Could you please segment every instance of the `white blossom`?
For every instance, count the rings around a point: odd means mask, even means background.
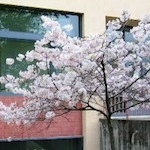
[[[14,59],[10,58],[7,58],[6,60],[6,64],[9,65],[13,65],[14,63]]]
[[[39,68],[41,70],[47,70],[48,68],[46,62],[37,62],[36,64]]]
[[[16,61],[17,60],[21,62],[25,57],[23,54],[18,54],[18,57],[16,57]]]
[[[45,116],[46,119],[50,119],[54,117],[55,115],[55,113],[53,112],[47,112]]]
[[[34,58],[34,52],[32,51],[29,52],[28,50],[25,55],[26,57],[26,61],[33,62]]]
[[[130,19],[130,15],[129,12],[124,10],[120,18],[121,21],[124,22],[128,21]]]
[[[2,84],[6,84],[7,82],[5,78],[6,77],[1,76],[0,79],[0,83]]]

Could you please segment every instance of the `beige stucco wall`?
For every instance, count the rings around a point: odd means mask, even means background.
[[[83,35],[96,34],[103,33],[105,29],[105,16],[120,16],[121,12],[124,10],[128,10],[131,14],[131,18],[134,19],[140,18],[146,14],[150,14],[150,4],[149,0],[96,0],[42,0],[0,0],[0,4],[6,4],[22,6],[33,7],[48,9],[64,11],[82,13],[83,15]],[[83,133],[85,138],[84,139],[84,150],[100,150],[99,145],[99,121],[99,117],[97,113],[93,112],[89,111],[91,112],[84,112],[83,115]]]
[[[131,14],[131,18],[134,19],[140,18],[147,14],[150,14],[150,1],[148,0],[112,0],[114,1],[103,0],[107,2],[105,3],[107,7],[104,8],[106,8],[105,10],[105,14],[113,16],[117,16],[120,15],[123,10],[126,10],[130,12]]]

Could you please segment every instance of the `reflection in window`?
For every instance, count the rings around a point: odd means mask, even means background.
[[[16,61],[15,60],[15,65],[14,63],[13,68],[10,66],[6,65],[6,58],[15,58],[17,57],[19,53],[25,54],[27,50],[31,50],[35,47],[33,47],[34,43],[33,41],[21,41],[9,40],[5,39],[7,40],[1,40],[0,43],[0,63],[1,71],[1,75],[11,74],[15,75],[16,74],[21,70],[27,66],[27,62],[20,63]]]
[[[42,38],[45,32],[45,30],[42,26],[41,16],[44,15],[48,16],[58,21],[62,27],[68,24],[72,24],[73,26],[73,30],[69,32],[67,32],[67,34],[73,37],[77,37],[81,36],[80,29],[81,25],[80,18],[80,14],[72,14],[60,12],[53,12],[51,11],[34,9],[34,10],[22,8],[15,8],[11,7],[7,8],[2,6],[0,6],[0,76],[5,75],[10,73],[15,75],[16,74],[21,70],[27,66],[27,62],[19,63],[20,62],[15,62],[15,64],[12,69],[12,67],[5,64],[6,58],[16,58],[19,53],[25,54],[27,50],[31,51],[34,47],[34,44],[36,40],[38,40]]]
[[[69,138],[67,139],[61,139],[45,140],[30,140],[22,141],[18,141],[4,142],[6,141],[0,142],[0,149],[3,150],[83,150],[83,143],[82,138]]]
[[[0,10],[0,28],[1,30],[12,31],[25,32],[36,33],[40,33],[38,34],[44,33],[44,30],[42,26],[41,16],[44,15],[48,16],[56,20],[63,26],[67,24],[72,24],[74,28],[71,33],[68,33],[72,36],[80,36],[79,30],[80,26],[79,25],[80,15],[76,14],[71,14],[55,12],[42,11],[36,10],[32,10],[13,8],[9,8],[1,7]]]
[[[130,30],[133,28],[130,26],[125,26],[124,31],[123,29],[124,39],[126,42],[136,42],[136,41],[133,36],[130,32]]]

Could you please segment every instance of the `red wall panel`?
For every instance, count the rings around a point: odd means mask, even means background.
[[[50,121],[35,122],[33,125],[29,126],[22,126],[24,125],[18,126],[14,124],[7,125],[7,123],[0,121],[0,140],[4,140],[10,137],[13,139],[22,139],[27,138],[25,139],[32,138],[45,138],[65,136],[81,136],[82,134],[82,112],[78,111],[73,111],[65,115],[54,119],[52,123],[48,122]],[[17,101],[21,101],[22,97],[16,96],[2,96],[1,95],[0,100],[9,105],[10,102]]]

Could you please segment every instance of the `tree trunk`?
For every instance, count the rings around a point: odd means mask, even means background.
[[[113,129],[112,125],[111,120],[110,118],[107,118],[107,123],[109,136],[110,142],[110,147],[111,149],[109,150],[116,150],[115,147],[115,141]]]

